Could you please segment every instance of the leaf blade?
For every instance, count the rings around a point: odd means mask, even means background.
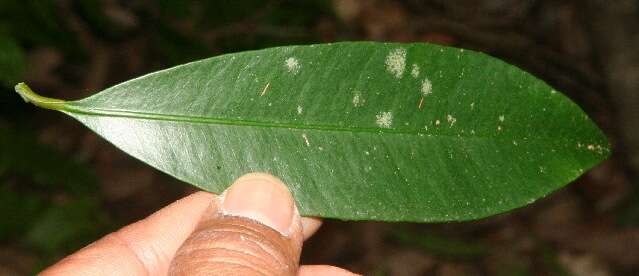
[[[267,171],[283,179],[295,196],[302,214],[345,219],[369,219],[391,221],[444,221],[476,219],[526,205],[571,181],[606,157],[609,152],[605,137],[577,105],[541,81],[513,66],[479,53],[427,44],[406,44],[351,42],[331,44],[284,47],[226,55],[187,64],[147,75],[115,86],[83,100],[65,103],[62,111],[74,117],[127,153],[171,175],[209,191],[220,192],[235,178],[248,171]]]

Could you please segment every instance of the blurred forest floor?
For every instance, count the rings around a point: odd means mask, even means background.
[[[16,82],[24,80],[46,96],[76,100],[133,77],[193,60],[225,53],[281,45],[353,40],[422,41],[479,50],[513,63],[541,78],[576,101],[607,134],[614,148],[613,156],[569,186],[528,207],[488,219],[473,222],[423,225],[328,221],[304,249],[302,263],[326,263],[342,266],[355,272],[376,275],[639,275],[639,88],[639,1],[627,0],[612,1],[594,0],[553,1],[513,0],[477,1],[288,0],[182,1],[174,0],[146,1],[87,0],[33,1],[0,0],[0,189],[0,275],[30,275],[100,236],[139,219],[195,190],[131,158],[65,115],[26,105],[12,89]]]

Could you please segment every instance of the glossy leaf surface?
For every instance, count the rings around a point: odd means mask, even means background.
[[[356,220],[413,221],[423,222],[477,219],[526,205],[568,183],[608,156],[609,150],[605,136],[578,106],[539,79],[515,67],[481,53],[421,43],[409,44],[348,42],[344,43],[283,47],[224,55],[171,68],[128,81],[81,100],[68,102],[39,97],[22,84],[15,88],[26,99],[40,106],[59,110],[75,118],[124,151],[158,169],[203,189],[218,193],[224,190],[234,179],[247,172],[264,171],[280,177],[291,188],[302,214]]]

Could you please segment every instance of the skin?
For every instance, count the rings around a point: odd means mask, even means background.
[[[303,241],[312,236],[322,223],[318,218],[301,218],[289,191],[280,180],[267,174],[253,173],[241,177],[220,196],[204,192],[197,192],[173,203],[142,220],[127,226],[98,240],[43,271],[41,275],[245,275],[356,275],[343,269],[326,265],[298,265]]]

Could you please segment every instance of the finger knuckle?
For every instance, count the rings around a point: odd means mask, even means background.
[[[297,263],[286,237],[282,236],[274,230],[255,221],[237,217],[233,217],[220,220],[212,220],[205,223],[196,230],[179,250],[174,259],[170,274],[174,275],[185,274],[193,275],[205,273],[222,275],[226,274],[243,275],[294,275],[297,268]],[[181,271],[186,268],[190,271]]]

